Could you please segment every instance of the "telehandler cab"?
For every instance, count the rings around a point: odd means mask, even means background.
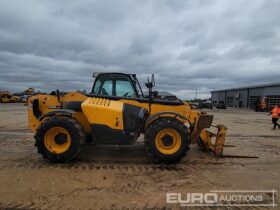
[[[65,94],[60,94],[58,90],[55,94],[40,94],[32,96],[28,102],[28,107],[29,127],[35,134],[35,145],[39,153],[45,158],[55,162],[67,162],[75,158],[80,152],[88,139],[97,144],[104,144],[121,145],[134,144],[141,133],[144,133],[144,141],[148,154],[157,162],[176,162],[186,155],[190,144],[197,143],[205,149],[212,152],[218,156],[222,156],[226,132],[226,127],[219,125],[217,127],[217,133],[212,133],[206,130],[212,125],[213,116],[208,114],[191,109],[189,105],[178,99],[172,100],[164,100],[156,98],[157,92],[152,89],[155,84],[154,76],[145,84],[149,90],[148,96],[145,96],[137,79],[135,74],[113,73],[93,73],[95,79],[91,94],[84,94],[76,92],[72,92]],[[216,138],[214,143],[211,142],[212,136]]]

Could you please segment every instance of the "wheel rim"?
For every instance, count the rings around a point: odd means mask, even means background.
[[[44,142],[46,147],[50,152],[58,154],[63,153],[69,149],[71,142],[71,138],[69,132],[65,129],[61,127],[53,127],[47,131],[44,137]]]
[[[179,133],[176,130],[167,128],[162,130],[157,134],[155,140],[156,138],[155,144],[156,142],[156,147],[161,153],[166,154],[168,155],[173,154],[178,151],[181,145],[181,137]]]

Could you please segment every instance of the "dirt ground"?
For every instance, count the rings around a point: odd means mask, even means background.
[[[212,155],[203,152],[196,146],[191,147],[189,154],[177,165],[157,165],[148,158],[141,138],[136,146],[97,146],[89,145],[76,161],[66,164],[52,164],[45,160],[35,151],[33,135],[27,128],[27,108],[21,104],[0,104],[0,208],[21,209],[162,209],[182,209],[178,204],[166,204],[166,192],[208,192],[212,190],[280,190],[280,130],[271,130],[271,118],[264,113],[256,113],[250,110],[231,109],[210,111],[215,115],[215,123],[225,124],[228,128],[227,144],[237,146],[225,149],[225,154],[258,156],[259,158],[248,159],[244,158],[217,158]],[[279,191],[275,199],[278,204],[274,209],[279,208]],[[255,207],[252,209],[262,209],[265,207]],[[241,209],[239,206],[229,209]],[[195,209],[206,209],[201,207]]]

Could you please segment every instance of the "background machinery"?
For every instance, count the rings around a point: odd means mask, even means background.
[[[144,95],[141,87],[137,79],[135,74],[113,73],[95,73],[93,76],[95,79],[91,94],[85,94],[74,92],[63,94],[57,91],[55,95],[41,94],[35,95],[30,98],[28,102],[28,107],[29,127],[35,134],[35,144],[39,153],[45,158],[55,162],[67,162],[75,158],[80,152],[85,144],[86,140],[90,140],[95,144],[106,144],[121,145],[134,144],[141,133],[144,133],[144,140],[148,155],[152,157],[155,162],[176,162],[186,155],[190,144],[198,143],[205,149],[219,156],[223,155],[223,150],[226,132],[226,127],[221,125],[217,126],[217,132],[213,133],[205,130],[211,126],[213,120],[213,116],[203,112],[192,110],[188,103],[183,102],[179,99],[171,100],[166,100],[155,97],[158,93],[152,90],[155,84],[154,76],[145,84],[149,91],[148,95]],[[215,139],[214,143],[211,142],[214,137]]]
[[[18,96],[13,95],[8,91],[0,91],[0,102],[5,103],[15,103],[20,101],[20,97]]]

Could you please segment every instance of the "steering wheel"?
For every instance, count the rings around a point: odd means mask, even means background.
[[[129,92],[125,92],[127,93],[123,94],[123,97],[128,97]]]
[[[101,94],[104,95],[109,95],[105,89],[103,87],[101,90]]]

